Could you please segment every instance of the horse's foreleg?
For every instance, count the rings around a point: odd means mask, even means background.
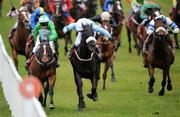
[[[91,89],[91,93],[87,94],[88,97],[94,101],[97,101],[98,100],[97,91],[98,79],[96,77],[96,73],[91,80],[92,88]]]
[[[178,38],[178,34],[174,34],[175,44],[176,44],[176,48],[179,49],[179,45]]]
[[[78,73],[77,74],[74,70],[74,75],[75,81],[77,88],[77,92],[79,99],[78,110],[81,111],[84,107],[85,109],[85,105],[84,98],[82,88],[83,84],[82,80]]]
[[[46,104],[47,94],[49,90],[49,83],[47,81],[46,84],[44,88],[44,96],[43,107],[46,107]]]
[[[52,75],[51,78],[50,76],[48,80],[49,84],[49,91],[50,99],[50,103],[49,107],[50,109],[54,109],[54,103],[53,99],[54,91],[54,87],[56,79],[56,74]]]
[[[105,81],[106,83],[107,73],[107,72],[109,68],[109,63],[107,62],[105,62],[105,64],[103,76],[103,90],[107,89],[106,88],[105,83],[106,85]]]
[[[131,33],[129,29],[128,30],[128,26],[127,28],[126,26],[128,39],[129,45],[129,53],[133,52],[132,51],[131,46]]]
[[[167,90],[170,91],[172,90],[171,78],[170,80],[169,70],[168,73],[168,78],[167,83],[168,81]]]
[[[150,64],[148,67],[149,77],[150,75],[150,81],[148,83],[149,85],[148,92],[151,93],[155,90],[153,88],[155,80],[154,73],[154,69]]]
[[[13,48],[12,50],[12,54],[15,65],[17,70],[18,70],[18,57],[17,53]]]
[[[163,70],[163,79],[161,83],[162,87],[161,91],[160,89],[159,95],[162,96],[164,95],[164,88],[166,84],[166,79],[168,75],[169,69],[170,68],[167,68]]]
[[[109,66],[111,69],[111,80],[112,82],[116,82],[115,77],[114,68],[113,59],[113,55],[112,57],[109,61]]]

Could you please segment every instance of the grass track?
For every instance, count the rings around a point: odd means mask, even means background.
[[[60,40],[60,53],[61,67],[57,69],[57,81],[55,87],[54,101],[56,106],[55,110],[51,111],[47,108],[45,110],[48,116],[49,117],[113,117],[175,117],[180,117],[180,60],[180,50],[176,50],[176,59],[174,63],[171,68],[171,74],[173,89],[171,92],[166,91],[163,97],[158,96],[158,93],[161,87],[162,73],[161,71],[156,69],[155,74],[156,81],[154,85],[154,90],[155,90],[153,94],[148,94],[147,89],[148,86],[147,83],[149,79],[148,75],[147,70],[142,67],[142,57],[137,57],[134,49],[132,54],[128,54],[126,30],[123,30],[122,38],[122,46],[118,52],[115,62],[115,73],[117,81],[116,83],[111,83],[110,78],[110,73],[108,74],[107,85],[107,90],[105,91],[102,90],[102,78],[100,80],[98,88],[99,102],[93,102],[86,97],[86,95],[90,90],[90,81],[84,79],[83,90],[86,104],[86,108],[81,112],[77,112],[77,100],[76,87],[74,82],[72,68],[69,61],[68,62],[67,57],[63,56],[63,49],[64,41]],[[7,38],[8,33],[13,25],[15,20],[10,20],[5,16],[7,12],[10,8],[9,1],[5,0],[4,2],[3,11],[4,11],[3,18],[0,19],[0,32],[2,35],[8,52],[11,56],[10,47]],[[2,93],[2,89],[0,89],[0,98],[3,100],[0,100],[0,117],[10,117],[10,113],[9,111]],[[172,4],[170,0],[158,0],[158,2],[162,8],[162,12],[167,16]],[[24,68],[25,61],[24,57],[19,57],[20,65],[20,74],[23,76],[27,74]],[[123,1],[123,7],[126,14],[129,8],[129,4],[124,0]],[[18,6],[17,0],[12,0],[16,5],[14,6]],[[101,70],[102,72],[104,65],[102,65]],[[49,99],[46,104],[49,104]]]

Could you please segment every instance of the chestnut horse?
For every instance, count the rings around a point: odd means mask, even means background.
[[[99,46],[102,53],[102,58],[101,62],[104,62],[105,64],[103,76],[103,89],[104,91],[106,87],[105,84],[106,79],[107,77],[107,73],[110,66],[111,70],[111,81],[114,82],[115,82],[114,66],[113,62],[114,58],[115,47],[115,43],[113,40],[113,42],[107,39],[108,38],[102,35],[100,35],[100,36],[97,40],[97,42],[98,48]],[[109,31],[110,34],[114,33],[113,32],[112,28],[111,27],[109,22],[105,21],[103,23],[102,21],[101,27],[102,27]]]
[[[82,87],[83,85],[82,78],[86,78],[90,80],[92,85],[91,92],[92,93],[87,94],[88,97],[94,101],[97,101],[98,97],[97,92],[98,81],[100,77],[99,78],[100,70],[100,62],[96,52],[95,51],[96,45],[96,41],[93,37],[89,38],[91,36],[93,36],[92,26],[83,26],[82,37],[79,47],[78,46],[77,50],[72,50],[72,54],[70,58],[71,66],[72,64],[74,74],[74,78],[77,88],[78,99],[79,101],[78,106],[78,110],[83,110],[81,109],[85,108],[85,104],[84,99]]]
[[[155,80],[154,73],[154,69],[157,68],[162,69],[163,71],[163,79],[161,84],[162,86],[162,88],[159,93],[160,96],[164,95],[164,89],[166,84],[166,80],[167,80],[168,84],[167,85],[167,90],[172,90],[172,88],[170,76],[169,72],[170,68],[170,65],[173,64],[174,60],[174,56],[171,48],[168,42],[169,37],[170,38],[167,30],[166,29],[165,25],[162,19],[156,19],[155,22],[155,29],[153,33],[150,38],[152,38],[152,42],[149,46],[148,50],[147,51],[147,60],[148,70],[150,78],[149,83],[149,90],[148,88],[149,93],[152,93],[153,91],[153,87]],[[166,79],[167,77],[169,79]]]
[[[2,17],[2,8],[3,0],[0,0],[0,17]]]
[[[117,26],[114,30],[114,37],[117,44],[116,43],[116,47],[115,51],[119,50],[118,49],[121,45],[121,35],[123,24],[124,17],[124,13],[122,9],[122,5],[120,0],[119,2],[118,0],[114,3],[113,9],[112,16],[115,20],[117,24]]]
[[[25,51],[26,44],[28,37],[28,36],[30,32],[29,24],[29,20],[27,14],[28,16],[27,12],[21,11],[17,11],[19,12],[18,17],[18,22],[17,26],[18,24],[16,31],[12,35],[9,40],[11,47],[13,60],[14,60],[16,68],[18,69],[18,55],[21,54],[19,55],[24,55],[26,58],[27,60],[28,56],[26,56]]]
[[[180,29],[180,1],[177,1],[177,4],[175,8],[173,8],[171,13],[170,14],[171,19],[177,24]],[[178,34],[174,34],[175,41],[176,45],[176,48],[179,49],[180,48],[179,45],[178,38]]]
[[[34,56],[32,56],[30,65],[28,67],[28,71],[29,75],[33,75],[37,77],[41,82],[43,86],[44,90],[44,100],[41,92],[41,95],[39,97],[39,101],[41,102],[42,106],[46,107],[46,102],[47,94],[49,91],[50,99],[50,103],[49,107],[50,109],[54,109],[54,100],[53,102],[54,87],[56,79],[56,60],[53,54],[48,41],[42,39],[40,43],[37,51]]]

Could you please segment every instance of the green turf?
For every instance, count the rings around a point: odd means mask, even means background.
[[[154,93],[150,94],[147,92],[149,78],[147,70],[143,67],[142,60],[142,56],[137,57],[134,48],[132,54],[128,54],[128,49],[126,32],[127,31],[123,30],[122,37],[122,46],[119,50],[116,57],[114,64],[115,64],[115,73],[117,81],[115,84],[110,81],[110,74],[109,72],[107,82],[106,84],[107,88],[104,92],[102,89],[102,79],[100,79],[98,88],[98,92],[99,98],[98,102],[94,102],[88,99],[86,95],[90,90],[90,80],[83,80],[83,92],[85,97],[86,107],[82,112],[78,112],[77,109],[78,98],[76,92],[76,87],[74,82],[72,68],[66,56],[63,55],[64,41],[60,40],[60,55],[61,67],[57,69],[57,81],[55,85],[55,95],[54,93],[55,110],[51,111],[47,108],[44,109],[49,117],[112,117],[180,117],[180,58],[180,50],[176,50],[176,58],[174,63],[171,67],[171,73],[170,71],[173,86],[173,90],[170,92],[166,90],[165,92],[165,96],[162,97],[158,96],[158,93],[161,88],[162,71],[156,69],[155,73],[156,81],[154,85]],[[10,8],[8,1],[9,0],[5,0],[4,6],[3,10],[4,10],[3,18],[0,19],[0,33],[2,34],[8,53],[11,54],[9,44],[7,38],[8,33],[13,25],[15,20],[8,19],[5,15]],[[9,111],[2,93],[2,90],[0,90],[0,117],[10,117],[10,111]],[[162,8],[162,12],[167,16],[172,5],[171,0],[158,0],[158,1]],[[25,57],[19,57],[20,63],[20,74],[23,76],[27,74],[24,68],[25,61]],[[127,13],[130,5],[124,0],[123,1],[123,8],[126,14]],[[103,64],[100,71],[103,71]],[[49,104],[49,96],[48,98],[47,104]],[[13,0],[14,3],[19,0]]]

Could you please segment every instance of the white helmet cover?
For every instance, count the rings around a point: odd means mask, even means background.
[[[48,16],[43,15],[43,17],[42,15],[39,19],[39,23],[45,23],[49,22],[49,20]]]
[[[101,20],[110,20],[110,14],[108,12],[104,11],[101,15]]]

